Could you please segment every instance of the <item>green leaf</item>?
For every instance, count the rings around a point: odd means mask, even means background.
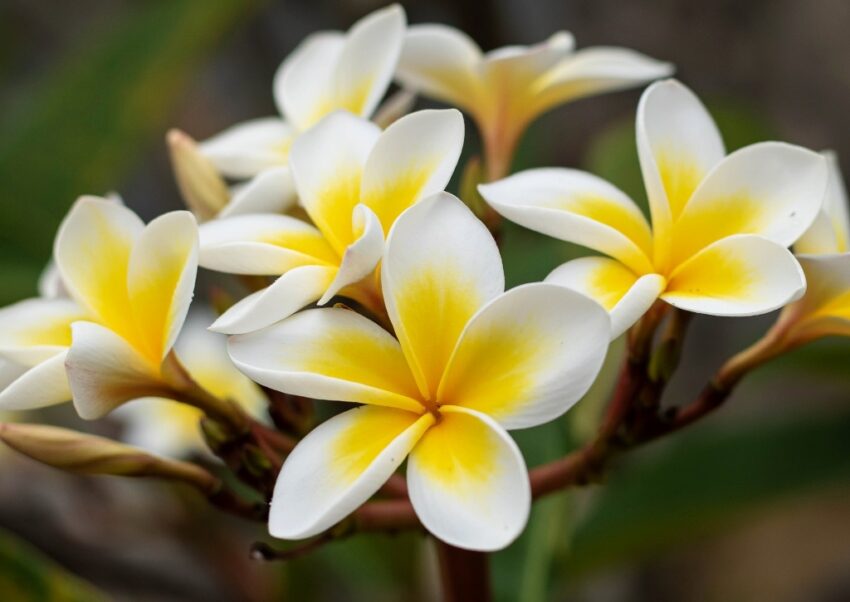
[[[634,453],[612,475],[608,483],[597,491],[595,503],[575,532],[571,553],[563,568],[572,573],[582,573],[652,554],[734,524],[755,510],[788,497],[828,487],[850,488],[850,408],[839,412],[815,416],[796,416],[734,426],[700,428]]]
[[[88,584],[53,562],[31,545],[5,530],[0,530],[0,592],[4,600],[12,600],[19,602],[105,602],[108,598]]]
[[[225,0],[201,5],[193,0],[137,3],[121,21],[105,24],[100,32],[87,32],[85,45],[73,51],[13,108],[4,107],[0,129],[0,181],[4,182],[3,201],[0,205],[0,254],[4,264],[14,262],[20,266],[13,283],[5,281],[8,273],[4,266],[4,286],[0,292],[0,304],[34,293],[37,273],[48,259],[55,230],[73,200],[81,194],[102,194],[119,186],[122,178],[150,143],[162,138],[173,104],[190,84],[202,58],[248,14],[262,4],[258,1]]]

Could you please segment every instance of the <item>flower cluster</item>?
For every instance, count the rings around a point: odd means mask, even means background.
[[[539,114],[571,99],[650,83],[671,74],[672,66],[620,47],[573,51],[573,37],[562,31],[537,46],[512,46],[485,53],[461,32],[438,24],[407,27],[404,11],[395,5],[361,19],[347,33],[325,32],[309,37],[282,63],[271,86],[281,116],[252,120],[199,143],[176,129],[167,135],[175,176],[189,211],[169,212],[146,225],[118,199],[83,197],[75,203],[60,227],[40,296],[0,310],[0,410],[29,410],[72,400],[80,417],[96,420],[112,412],[127,423],[126,441],[165,456],[183,456],[206,445],[228,466],[263,493],[265,474],[273,473],[269,531],[279,538],[297,539],[325,533],[399,478],[395,473],[407,459],[407,481],[400,486],[424,528],[449,545],[476,550],[502,549],[522,533],[533,498],[525,461],[508,430],[534,427],[558,418],[583,397],[598,375],[610,343],[662,302],[687,312],[725,316],[761,315],[787,305],[774,329],[772,353],[829,334],[850,334],[850,230],[846,197],[833,159],[787,143],[763,142],[726,154],[719,131],[704,106],[686,86],[672,79],[650,84],[637,107],[637,148],[650,206],[650,220],[625,193],[593,174],[559,166],[508,174],[517,140]],[[464,146],[464,116],[455,108],[410,112],[412,91],[457,106],[480,129],[487,177],[477,189],[492,211],[525,227],[600,252],[559,266],[543,281],[506,290],[500,250],[492,233],[464,200],[446,192]],[[133,448],[17,424],[0,432],[8,443],[39,460],[70,469],[141,474]],[[190,309],[198,267],[234,276],[250,290],[239,300],[220,295],[208,299],[216,309]],[[309,429],[288,411],[306,399],[358,403]],[[216,485],[191,467],[166,461],[149,464],[159,476],[188,479],[222,499]],[[379,106],[393,80],[405,90]],[[262,421],[268,407],[275,426]]]

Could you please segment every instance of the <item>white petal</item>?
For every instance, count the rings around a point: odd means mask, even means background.
[[[286,163],[287,152],[295,134],[290,126],[279,118],[269,117],[252,120],[236,125],[201,143],[198,148],[216,167],[224,176],[236,178],[250,178],[269,168],[281,165]]]
[[[466,549],[488,551],[502,549],[511,543],[524,529],[530,511],[531,497],[527,471],[522,455],[514,441],[497,423],[485,415],[468,409],[448,406],[442,408],[443,420],[428,430],[410,454],[407,472],[410,499],[419,518],[427,529],[438,538],[451,545]]]
[[[611,320],[611,340],[615,339],[633,325],[652,305],[665,288],[666,280],[659,274],[647,274],[639,276],[617,261],[601,257],[583,257],[563,264],[551,272],[546,278],[546,282],[566,287],[588,296],[595,300],[608,310]]]
[[[479,70],[482,54],[480,49],[473,40],[460,30],[439,24],[412,25],[408,30],[399,62],[396,76],[403,86],[432,97],[459,106],[466,107],[473,106],[481,93],[481,80]]]
[[[333,526],[369,499],[396,470],[433,420],[430,414],[420,417],[412,413],[387,408],[359,407],[340,414],[324,422],[305,437],[287,458],[277,480],[272,500],[269,521],[269,533],[278,538],[299,539],[318,534]]]
[[[808,254],[839,253],[850,251],[850,214],[848,214],[848,197],[837,158],[834,153],[828,151],[821,154],[827,159],[829,170],[829,181],[822,209],[810,228],[794,245],[795,252]]]
[[[204,223],[200,228],[200,265],[205,268],[228,273],[262,275],[278,275],[296,267],[307,265],[337,266],[340,260],[317,229],[305,222],[289,216],[273,214],[251,214],[223,218]]]
[[[344,112],[338,112],[330,115],[309,131],[298,138],[292,149],[290,165],[300,201],[314,223],[341,255],[354,239],[351,222],[353,209],[361,201],[360,188],[361,176],[368,157],[381,133],[379,128],[373,124]]]
[[[377,141],[365,165],[361,185],[361,198],[379,217],[387,233],[399,214],[419,200],[445,189],[453,173],[462,149],[464,137],[464,126],[462,114],[455,109],[417,111],[399,119],[387,128]]]
[[[67,351],[61,351],[48,359],[24,371],[19,376],[0,391],[0,410],[29,410],[58,404],[71,400],[71,394],[65,369],[65,362]]]
[[[508,429],[527,428],[548,422],[564,413],[585,394],[595,379],[606,355],[611,325],[606,311],[589,297],[556,285],[537,283],[517,287],[496,298],[472,318],[460,338],[441,382],[437,400],[483,412]]]
[[[280,66],[274,78],[274,94],[279,110],[300,131],[304,131],[314,124],[333,105],[335,69],[344,45],[344,35],[339,32],[319,32],[305,39]]]
[[[663,261],[669,253],[669,236],[672,225],[696,188],[708,172],[724,158],[725,150],[720,134],[712,118],[695,94],[675,79],[653,83],[643,94],[638,107],[636,126],[638,154],[650,205],[658,258]]]
[[[262,331],[230,338],[228,345],[230,356],[239,369],[260,384],[291,394],[320,399],[358,402],[420,412],[424,409],[419,401],[416,386],[397,341],[387,332],[366,318],[350,310],[334,308],[307,310]]]
[[[673,266],[678,264],[713,242],[733,234],[755,234],[788,247],[812,224],[822,204],[828,181],[827,161],[816,153],[799,147],[777,142],[766,142],[748,146],[733,153],[716,166],[697,189],[674,225]]]
[[[212,331],[225,334],[242,334],[258,330],[290,316],[299,310],[319,300],[330,285],[337,272],[337,268],[315,265],[305,265],[289,270],[268,287],[252,294],[239,301],[222,314],[210,327]]]
[[[349,31],[334,74],[335,96],[336,108],[342,108],[364,117],[371,116],[390,84],[402,47],[406,24],[405,12],[400,5],[394,4],[386,8],[371,13],[353,25]]]
[[[135,342],[136,348],[144,353],[157,365],[165,358],[177,338],[191,303],[198,266],[198,226],[195,218],[189,211],[175,211],[163,215],[151,221],[141,234],[132,250],[128,268],[128,291],[133,314],[139,330],[141,340]]]
[[[746,316],[767,313],[797,299],[803,294],[806,285],[802,269],[791,253],[779,244],[756,235],[737,235],[725,238],[705,248],[679,267],[669,278],[666,292],[660,297],[671,304],[685,310],[703,314],[729,316]]]
[[[38,292],[40,297],[51,299],[69,296],[63,282],[58,268],[55,262],[51,259],[45,267],[39,277],[38,284]]]
[[[535,90],[542,96],[540,100],[541,110],[560,103],[591,95],[633,87],[670,75],[673,71],[673,64],[658,61],[640,53],[626,48],[608,47],[593,47],[581,50],[563,59],[535,83]]]
[[[81,321],[73,324],[73,343],[67,355],[66,368],[75,408],[80,417],[87,420],[101,418],[115,408],[129,400],[153,395],[162,388],[157,369],[122,338],[110,330],[92,322]]]
[[[284,213],[295,206],[297,198],[290,171],[287,167],[275,167],[263,171],[251,180],[245,184],[234,188],[233,195],[230,201],[219,213],[218,217],[225,217],[235,215],[248,214]]]
[[[76,302],[69,299],[47,299],[35,298],[21,301],[0,309],[0,355],[23,366],[34,366],[66,349],[71,344],[71,322],[87,318],[87,314]]]
[[[354,208],[353,226],[355,230],[362,232],[357,240],[347,248],[335,278],[319,300],[319,305],[324,305],[343,288],[364,278],[373,272],[380,261],[384,250],[384,236],[380,221],[373,211],[366,206],[361,204]]]
[[[159,456],[170,458],[185,458],[205,453],[209,454],[199,425],[204,414],[198,409],[189,405],[162,398],[144,398],[131,401],[117,408],[110,413],[110,418],[118,420],[123,426],[120,440]]]
[[[500,256],[495,242],[487,229],[460,200],[447,193],[440,193],[418,203],[403,213],[391,230],[382,267],[383,292],[389,316],[423,394],[433,398],[447,362],[466,323],[478,310],[504,290],[504,278]]]
[[[608,254],[640,272],[651,271],[652,237],[649,226],[640,210],[628,196],[610,183],[591,174],[577,170],[557,168],[542,168],[524,171],[493,183],[480,185],[479,190],[486,201],[499,213],[508,219],[533,230]]]

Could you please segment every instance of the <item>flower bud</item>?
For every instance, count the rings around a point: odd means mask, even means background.
[[[13,449],[41,463],[67,471],[85,474],[98,474],[137,477],[155,477],[186,482],[208,493],[214,492],[218,486],[218,480],[203,468],[190,463],[167,459],[151,455],[140,449],[105,438],[58,427],[35,424],[16,424],[2,423],[0,427],[0,439]]]
[[[200,153],[194,140],[182,131],[173,129],[166,134],[172,166],[177,184],[186,205],[202,222],[211,219],[230,201],[230,192],[224,180],[210,161]]]

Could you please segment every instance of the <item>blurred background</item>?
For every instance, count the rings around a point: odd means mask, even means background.
[[[493,557],[493,575],[499,600],[838,602],[850,597],[850,341],[824,341],[777,361],[748,378],[725,409],[689,431],[641,450],[620,461],[604,486],[553,496],[536,505],[528,530],[518,542]],[[181,206],[163,145],[166,129],[177,126],[200,140],[244,119],[275,114],[270,81],[279,63],[305,35],[320,29],[342,29],[384,3],[367,0],[258,1],[128,0],[0,0],[0,302],[4,304],[35,294],[35,281],[50,253],[55,228],[78,194],[117,191],[145,219]],[[252,542],[266,539],[264,529],[207,510],[192,493],[149,482],[69,477],[1,451],[0,462],[0,600],[262,601],[267,600],[431,600],[436,596],[433,551],[420,535],[356,537],[285,565],[251,562],[246,551]],[[465,29],[485,50],[506,44],[538,42],[560,28],[573,31],[580,47],[603,44],[630,47],[677,64],[677,76],[697,91],[717,118],[730,150],[761,139],[780,139],[817,149],[832,148],[850,170],[850,35],[850,4],[844,0],[706,0],[699,2],[668,0],[413,0],[403,2],[411,23],[438,21]],[[643,196],[634,145],[634,113],[640,90],[581,100],[539,118],[523,140],[515,166],[580,166],[614,181],[640,201]],[[743,320],[695,319],[681,369],[665,399],[669,404],[688,402],[725,357],[754,340],[773,317]],[[620,351],[615,346],[606,378],[563,421],[516,435],[531,466],[556,458],[590,436]],[[510,284],[535,280],[580,250],[512,227],[506,232],[504,254]],[[17,418],[78,424],[68,407]],[[466,156],[476,153],[475,132],[469,128]]]

